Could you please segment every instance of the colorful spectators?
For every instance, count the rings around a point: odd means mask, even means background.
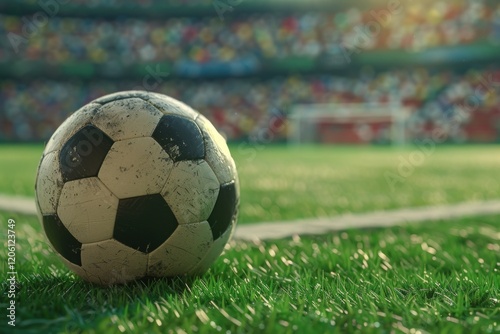
[[[19,60],[28,60],[43,66],[47,64],[67,65],[84,62],[107,64],[141,65],[153,62],[171,62],[176,70],[185,69],[186,74],[202,68],[214,72],[227,63],[251,67],[259,66],[255,59],[267,58],[306,57],[324,59],[339,53],[339,47],[355,52],[377,50],[398,50],[417,51],[435,47],[487,43],[500,45],[500,4],[483,0],[463,0],[465,1],[403,2],[396,8],[379,7],[371,9],[352,8],[335,12],[329,11],[259,13],[240,15],[229,13],[222,20],[218,16],[154,19],[118,17],[103,19],[54,16],[38,26],[31,20],[32,16],[0,16],[0,51],[0,63],[9,66]],[[394,102],[414,108],[408,123],[409,134],[414,138],[425,135],[435,127],[448,123],[464,106],[469,106],[450,135],[452,140],[498,140],[500,129],[500,100],[498,71],[476,70],[461,75],[443,69],[435,73],[427,69],[392,70],[376,73],[371,70],[362,70],[350,76],[322,75],[291,75],[257,79],[253,78],[207,80],[165,80],[155,90],[182,100],[209,117],[230,139],[245,139],[269,127],[269,119],[283,121],[293,104],[318,103],[377,103]],[[0,140],[47,140],[59,124],[71,113],[90,100],[111,92],[137,88],[142,80],[106,80],[91,78],[88,82],[75,79],[46,80],[27,77],[22,80],[0,79]],[[120,6],[115,0],[91,0],[94,6]],[[286,127],[279,127],[273,138],[286,138]],[[154,6],[157,0],[140,1],[141,6]],[[191,4],[192,0],[176,0],[176,4]]]
[[[9,37],[0,39],[0,60],[16,60],[21,54],[24,59],[58,62],[87,61],[97,63],[118,61],[126,64],[159,61],[190,61],[200,63],[229,61],[251,57],[274,57],[303,56],[314,57],[336,53],[339,47],[361,50],[387,49],[420,50],[437,46],[459,45],[485,41],[500,43],[500,5],[487,5],[481,0],[462,2],[406,2],[394,9],[383,8],[362,10],[355,8],[337,12],[311,12],[291,14],[277,13],[248,14],[244,16],[226,15],[223,20],[215,15],[208,17],[189,17],[158,19],[120,18],[104,19],[52,17],[43,24],[38,24],[29,16],[0,16],[0,35]]]
[[[408,71],[393,71],[378,73],[364,71],[353,77],[339,77],[328,75],[278,77],[264,80],[246,79],[234,79],[210,81],[166,81],[156,90],[185,102],[209,117],[220,130],[230,139],[244,139],[268,126],[268,120],[272,114],[286,115],[294,104],[321,103],[374,103],[395,102],[412,108],[413,112],[408,123],[408,131],[414,139],[435,127],[448,123],[463,109],[468,116],[459,119],[458,126],[451,135],[452,140],[472,140],[481,135],[475,127],[471,133],[474,137],[468,137],[467,126],[474,126],[477,116],[483,126],[490,127],[490,132],[495,131],[493,126],[500,126],[500,71],[471,71],[465,74],[447,72],[431,73],[424,69]],[[121,90],[137,88],[139,82],[127,81],[94,81],[90,82],[68,81],[47,81],[37,80],[25,82],[8,81],[0,81],[0,140],[46,140],[64,119],[82,105],[99,96]],[[285,126],[272,136],[277,139],[286,137]],[[496,133],[490,133],[488,138],[496,140]]]

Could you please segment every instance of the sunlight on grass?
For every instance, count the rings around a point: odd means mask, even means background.
[[[453,333],[494,333],[500,330],[499,298],[500,294],[500,216],[463,219],[451,222],[441,221],[425,225],[411,225],[386,229],[352,230],[314,237],[296,237],[266,242],[230,242],[225,252],[208,273],[200,277],[144,280],[121,286],[102,288],[83,282],[68,271],[48,247],[36,217],[0,213],[1,234],[5,239],[6,231],[5,223],[8,218],[15,218],[18,247],[16,269],[19,275],[18,306],[18,328],[47,333],[97,332],[118,333],[130,331],[153,333],[175,332],[212,333],[262,332],[266,333],[289,332],[340,333],[357,331],[368,332],[414,332],[418,330]],[[5,248],[1,250],[0,257],[6,258]],[[3,299],[0,308],[7,307]]]

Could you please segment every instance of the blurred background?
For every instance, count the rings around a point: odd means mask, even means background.
[[[133,1],[97,0],[32,0],[6,1],[0,3],[0,142],[45,142],[66,117],[90,100],[119,90],[142,89],[164,93],[185,102],[207,116],[230,141],[238,142],[402,143],[431,138],[437,142],[500,142],[500,4],[496,1],[477,0],[423,1],[334,1],[150,0]]]

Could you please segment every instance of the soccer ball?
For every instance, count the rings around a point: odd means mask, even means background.
[[[146,276],[164,277],[203,273],[221,254],[235,227],[239,202],[239,189],[236,168],[224,139],[205,117],[179,101],[164,95],[140,91],[125,91],[101,97],[84,106],[68,118],[56,131],[47,143],[38,170],[35,188],[38,213],[48,240],[68,268],[88,281],[101,284],[123,283]]]

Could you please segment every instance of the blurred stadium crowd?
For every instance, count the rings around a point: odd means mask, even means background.
[[[452,118],[465,110],[468,116],[459,120],[461,126],[449,133],[450,139],[456,141],[474,140],[497,141],[500,133],[500,71],[472,71],[459,75],[448,71],[431,74],[425,69],[411,70],[393,71],[378,73],[365,73],[352,78],[323,75],[306,76],[299,75],[260,80],[236,79],[209,81],[169,81],[159,86],[158,92],[164,93],[185,102],[208,116],[229,139],[247,139],[256,131],[273,131],[273,139],[286,139],[286,128],[269,123],[269,119],[282,119],[286,117],[286,110],[295,103],[371,103],[396,102],[415,108],[407,124],[412,137],[423,137],[436,126],[445,128]],[[3,111],[0,115],[1,139],[16,138],[26,140],[46,139],[68,115],[90,100],[115,91],[131,89],[138,83],[133,81],[95,81],[89,82],[36,80],[27,82],[0,81],[0,101]]]
[[[338,53],[339,44],[349,48],[362,40],[362,51],[385,50],[419,51],[438,46],[466,45],[485,42],[500,46],[500,5],[481,1],[464,1],[450,2],[413,3],[398,14],[378,17],[377,11],[352,8],[335,12],[281,13],[256,13],[243,16],[229,15],[223,21],[218,16],[169,18],[164,20],[149,20],[142,18],[116,18],[96,19],[72,17],[53,17],[38,31],[32,35],[22,52],[22,60],[54,64],[73,62],[104,63],[118,61],[125,64],[169,62],[175,64],[182,61],[199,64],[221,63],[250,58],[324,57]],[[173,79],[162,82],[155,90],[182,100],[205,114],[231,139],[249,139],[258,130],[272,131],[274,140],[286,139],[287,126],[273,126],[269,120],[285,122],[289,108],[295,104],[314,103],[360,102],[371,103],[396,102],[415,108],[407,125],[413,137],[423,136],[435,126],[444,126],[455,114],[456,110],[467,105],[468,117],[460,119],[460,127],[452,129],[449,138],[455,141],[500,141],[500,72],[494,63],[466,70],[418,68],[376,70],[364,68],[348,75],[307,73],[263,77],[208,79]],[[100,78],[85,80],[78,78],[55,79],[27,78],[20,79],[0,78],[0,140],[46,140],[66,117],[85,103],[101,95],[138,86],[140,79],[107,80]],[[13,33],[22,36],[25,25],[22,16],[0,15],[0,37]],[[0,63],[13,63],[20,58],[6,37],[0,40]],[[363,39],[359,28],[374,20],[384,23],[379,32]],[[119,6],[116,1],[96,0],[91,5]],[[156,1],[140,1],[141,6],[153,6]],[[178,0],[179,5],[190,2]]]
[[[187,60],[202,63],[212,61],[227,61],[254,56],[259,57],[318,56],[337,52],[339,44],[348,47],[358,44],[364,50],[391,49],[419,50],[431,47],[471,43],[480,39],[490,39],[500,44],[500,3],[494,8],[489,8],[481,1],[458,3],[437,1],[430,4],[426,3],[416,4],[391,13],[382,14],[383,8],[379,10],[351,8],[343,11],[331,13],[314,12],[288,15],[277,13],[256,14],[243,17],[229,16],[223,21],[218,17],[196,17],[172,18],[167,20],[119,19],[53,18],[31,37],[24,54],[26,59],[56,62],[85,60],[98,63],[112,61],[127,63],[155,61],[172,61]],[[23,37],[24,20],[18,16],[0,16],[0,35],[6,35],[11,32]],[[2,39],[0,60],[16,59],[17,55],[7,39]],[[369,21],[381,22],[379,33],[368,36],[359,27],[369,27]]]

